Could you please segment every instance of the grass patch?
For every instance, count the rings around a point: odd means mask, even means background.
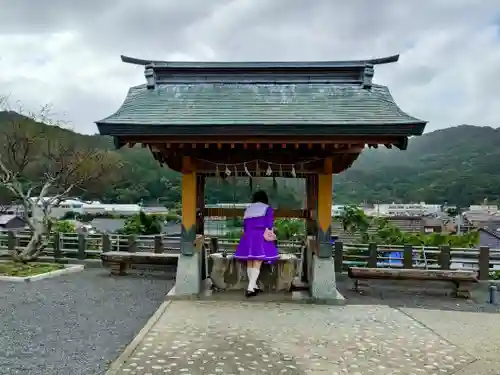
[[[0,262],[0,276],[9,276],[24,277],[37,275],[47,273],[52,271],[64,269],[66,267],[61,264],[39,263],[31,263],[25,264],[14,262]]]

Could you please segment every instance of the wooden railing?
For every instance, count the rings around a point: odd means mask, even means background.
[[[179,253],[179,238],[175,237],[158,235],[154,236],[114,235],[101,234],[97,235],[89,235],[73,233],[54,233],[49,240],[49,244],[45,250],[42,259],[46,259],[48,257],[57,259],[64,258],[84,260],[89,259],[99,259],[102,252],[115,251],[128,251],[132,252],[147,251],[159,253],[168,252]],[[24,248],[30,240],[31,236],[30,232],[0,232],[0,257],[4,258],[9,256],[9,252]]]
[[[335,267],[338,272],[346,271],[349,266],[377,268],[401,268],[410,269],[414,268],[427,269],[465,269],[478,271],[479,279],[486,280],[490,278],[490,273],[498,270],[500,273],[500,249],[491,249],[485,246],[474,249],[468,248],[451,248],[447,246],[433,247],[389,245],[365,244],[345,244],[337,241],[334,246],[334,257]]]
[[[474,249],[462,248],[451,248],[447,246],[435,247],[429,247],[365,244],[347,244],[337,241],[334,246],[333,254],[336,272],[345,272],[349,266],[368,267],[373,267],[447,269],[468,269],[478,271],[480,279],[484,280],[488,279],[492,271],[500,271],[500,250],[483,247]],[[136,252],[147,251],[159,253],[180,253],[180,238],[175,236],[155,235],[112,235],[104,234],[94,235],[70,233],[54,233],[51,237],[42,259],[46,260],[50,258],[58,259],[99,260],[101,252],[114,251],[125,251]],[[0,232],[0,258],[6,258],[13,249],[25,247],[30,239],[30,232]],[[211,252],[222,251],[233,254],[238,243],[238,239],[206,238],[206,243]],[[305,242],[298,240],[278,241],[278,248],[281,253],[291,253],[301,256],[304,250]],[[395,254],[401,252],[401,257]]]
[[[239,241],[238,239],[228,239],[213,237],[207,239],[208,244],[209,242],[211,252],[224,251],[231,253],[235,251]],[[295,253],[298,255],[300,255],[304,246],[305,246],[304,241],[298,240],[281,240],[277,242],[278,248],[280,253]]]

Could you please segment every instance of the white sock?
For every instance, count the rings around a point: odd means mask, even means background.
[[[259,276],[260,272],[260,268],[253,268],[252,277],[252,285],[254,290],[257,289],[258,289],[257,280]]]
[[[248,282],[249,280],[247,290],[251,292],[255,291],[254,290],[253,284],[252,282],[253,278],[254,268],[247,267],[247,270]]]

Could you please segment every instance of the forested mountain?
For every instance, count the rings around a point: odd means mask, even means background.
[[[334,177],[335,203],[384,202],[410,202],[425,201],[429,203],[444,203],[467,205],[482,202],[486,197],[491,202],[500,201],[500,129],[464,125],[440,130],[410,140],[408,150],[404,151],[384,149],[366,150],[349,170]],[[119,182],[112,186],[103,185],[100,193],[84,194],[82,198],[121,203],[140,202],[174,205],[180,201],[180,177],[177,173],[159,166],[147,149],[135,148],[124,148],[115,152],[122,162]],[[206,191],[207,203],[228,202],[247,202],[250,195],[249,182],[242,178],[235,187],[230,178],[230,182],[210,181]],[[48,139],[63,139],[75,146],[91,144],[95,147],[112,150],[114,145],[110,137],[82,135],[59,127],[24,121],[25,126],[42,126]],[[271,194],[272,200],[278,205],[297,206],[303,198],[302,183],[291,181],[286,185],[284,181],[278,181],[277,189],[273,189],[272,181],[267,181],[264,186]],[[0,111],[0,126],[5,129],[14,114]]]
[[[80,192],[80,198],[87,200],[99,200],[112,203],[137,203],[142,201],[146,204],[162,204],[168,206],[178,205],[180,201],[180,175],[166,168],[160,167],[159,163],[153,158],[149,150],[139,146],[132,148],[125,147],[119,150],[111,152],[112,156],[117,158],[120,162],[117,181],[112,185],[104,183],[98,188],[94,188],[92,192]],[[37,139],[37,142],[61,142],[70,147],[95,148],[105,150],[114,150],[113,138],[97,135],[84,135],[56,126],[39,123],[13,112],[0,112],[0,128],[4,133],[13,128],[28,132],[38,127],[44,135],[44,139]],[[207,203],[233,203],[249,202],[251,195],[250,187],[246,178],[235,180],[229,177],[227,181],[211,179],[207,182],[206,195]],[[300,207],[301,201],[300,194],[295,193],[294,186],[284,186],[288,183],[282,180],[278,184],[278,189],[274,189],[272,181],[259,180],[253,183],[254,188],[260,183],[262,188],[268,191],[271,199],[275,205],[294,207]],[[0,202],[10,201],[8,192],[0,188]],[[7,151],[5,145],[1,145],[0,154]]]
[[[378,201],[387,202],[413,202],[424,201],[430,203],[442,203],[446,201],[455,204],[466,205],[482,202],[486,197],[491,202],[500,202],[500,130],[489,127],[481,127],[466,125],[454,127],[436,131],[411,139],[407,151],[381,149],[365,151],[355,163],[352,168],[337,176],[335,180],[335,191],[338,202],[357,202],[366,200],[371,203]]]

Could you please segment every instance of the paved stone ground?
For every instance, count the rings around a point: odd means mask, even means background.
[[[474,361],[473,357],[402,312],[386,306],[329,306],[242,302],[238,303],[215,301],[173,301],[159,320],[118,373],[134,375],[173,374],[188,375],[273,374],[295,375],[302,374],[340,374],[369,375],[452,374]]]
[[[377,305],[385,305],[400,309],[403,308],[413,308],[434,310],[472,312],[500,313],[500,304],[495,306],[486,302],[487,296],[481,299],[475,301],[455,298],[448,296],[410,290],[405,286],[401,285],[395,288],[382,288],[378,286],[371,289],[365,289],[360,293],[353,291],[353,282],[349,280],[346,277],[342,280],[337,280],[337,287],[340,292],[346,299],[348,304]],[[386,281],[381,285],[389,285]]]
[[[110,277],[108,271],[97,269],[55,278],[28,283],[14,283],[0,282],[0,375],[96,375],[105,373],[109,365],[123,350],[144,325],[164,300],[166,294],[173,284],[164,273],[146,273],[142,276]]]
[[[500,332],[499,315],[491,313],[443,311],[409,308],[404,308],[402,311],[431,329],[442,337],[462,348],[477,358],[476,362],[456,373],[456,375],[496,375],[500,374]]]

